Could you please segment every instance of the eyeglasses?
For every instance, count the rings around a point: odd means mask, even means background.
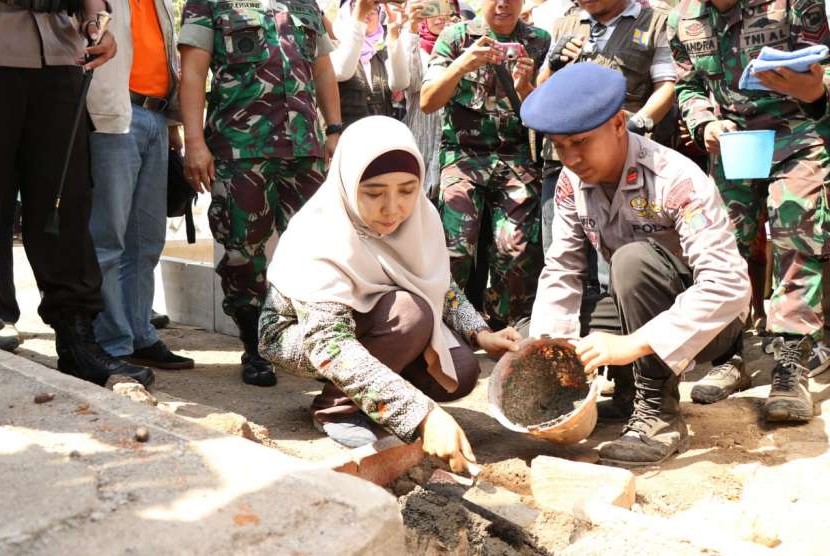
[[[607,31],[607,26],[598,22],[594,22],[590,28],[588,42],[583,47],[583,53],[590,55],[595,54],[598,48],[597,43],[598,39],[604,36]]]

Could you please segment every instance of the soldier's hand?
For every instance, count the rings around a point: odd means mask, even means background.
[[[824,70],[820,64],[811,64],[809,72],[801,73],[785,68],[780,68],[768,71],[755,73],[755,75],[763,85],[775,92],[785,95],[804,103],[811,103],[816,101],[825,94],[824,77]]]
[[[547,60],[548,66],[552,72],[557,71],[578,57],[581,52],[584,40],[582,37],[578,37],[571,35],[567,35],[562,37],[555,43],[551,47],[548,53]]]
[[[185,146],[184,166],[185,176],[192,188],[198,193],[205,192],[209,192],[212,184],[215,179],[215,173],[214,160],[212,154],[203,140],[192,142],[186,141]]]
[[[577,59],[581,53],[585,38],[578,36],[573,37],[564,45],[560,54],[560,58],[566,60],[566,63]]]
[[[646,341],[635,334],[623,335],[617,335],[601,332],[594,332],[579,340],[576,345],[576,352],[584,366],[586,374],[593,374],[599,367],[610,365],[616,366],[629,364],[637,359],[654,352]]]
[[[501,54],[492,47],[494,41],[488,37],[483,36],[478,39],[466,49],[462,53],[454,62],[457,68],[463,73],[469,73],[475,71],[488,64],[501,62]]]
[[[734,122],[727,120],[718,120],[707,123],[703,133],[705,147],[708,153],[716,155],[720,152],[719,136],[723,133],[737,131],[737,126]]]
[[[529,94],[528,89],[533,89],[533,79],[535,71],[535,65],[533,60],[528,57],[521,57],[516,60],[516,64],[512,72],[512,76],[514,81],[514,87],[517,91]]]
[[[459,473],[470,470],[470,464],[475,464],[475,457],[464,432],[454,419],[445,411],[437,405],[426,415],[419,428],[423,442],[423,449],[427,454],[434,455],[448,462],[453,472]]]
[[[82,66],[85,71],[90,71],[102,65],[115,56],[117,51],[117,44],[111,32],[105,31],[96,45],[85,48],[85,55],[89,61]]]

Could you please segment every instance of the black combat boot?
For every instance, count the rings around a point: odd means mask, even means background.
[[[241,359],[242,365],[242,379],[245,384],[269,387],[276,385],[277,379],[270,363],[261,357],[258,351],[258,332],[260,309],[253,306],[247,305],[237,309],[233,317],[240,331],[240,337],[244,346],[244,352]]]
[[[813,343],[812,338],[808,336],[794,339],[785,339],[776,350],[777,363],[772,372],[772,384],[770,393],[763,407],[763,413],[766,421],[791,421],[802,422],[811,420],[813,416],[813,406],[812,399],[808,384],[809,362],[812,353]]]
[[[633,414],[624,428],[622,438],[601,446],[599,453],[601,462],[628,467],[633,467],[660,464],[676,452],[684,451],[688,444],[688,435],[685,423],[680,413],[679,377],[673,373],[664,378],[651,378],[643,376],[635,369],[634,376],[635,394]]]
[[[104,386],[111,375],[119,375],[131,378],[139,382],[146,388],[150,388],[154,382],[154,374],[149,368],[133,365],[108,354],[96,341],[91,318],[86,315],[74,314],[53,322],[56,337],[56,349],[58,356],[58,368],[61,372]]]
[[[604,400],[597,403],[598,421],[605,422],[627,421],[633,413],[635,392],[633,373],[631,364],[626,366],[609,368],[609,378],[613,378],[614,382],[614,388],[611,400]]]

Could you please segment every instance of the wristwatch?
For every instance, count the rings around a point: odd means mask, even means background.
[[[627,126],[628,130],[641,135],[652,130],[654,126],[653,120],[648,116],[638,112],[630,117]]]
[[[327,136],[337,134],[341,134],[343,130],[343,126],[342,122],[337,124],[329,124],[325,129],[325,135]]]

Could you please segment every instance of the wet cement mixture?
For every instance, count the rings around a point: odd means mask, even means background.
[[[506,358],[499,365],[504,365],[501,401],[501,409],[505,416],[514,423],[525,427],[550,422],[566,415],[576,409],[587,396],[589,388],[583,367],[571,345],[564,340],[542,339],[531,342],[526,342],[515,356]]]

